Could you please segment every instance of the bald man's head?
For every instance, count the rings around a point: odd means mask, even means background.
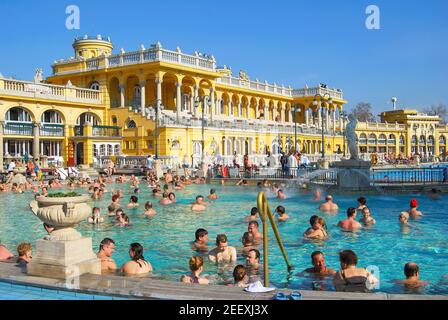
[[[417,264],[413,262],[410,262],[405,265],[404,270],[405,276],[408,278],[418,275],[419,271],[419,268]]]

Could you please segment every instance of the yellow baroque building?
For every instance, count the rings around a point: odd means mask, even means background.
[[[335,160],[345,149],[343,135],[344,122],[343,107],[346,103],[341,90],[329,88],[321,83],[315,87],[298,89],[251,79],[243,70],[235,77],[230,68],[217,66],[215,58],[201,53],[185,54],[178,47],[175,51],[164,49],[159,42],[147,48],[142,45],[138,51],[113,53],[113,45],[109,38],[84,36],[73,41],[74,57],[53,63],[53,75],[43,81],[38,71],[34,80],[29,82],[0,77],[0,155],[1,162],[28,154],[70,166],[80,164],[90,165],[108,157],[125,156],[129,159],[154,153],[169,164],[186,163],[195,166],[205,157],[222,156],[225,163],[231,163],[235,157],[239,163],[246,154],[256,163],[263,162],[268,151],[275,155],[282,151],[298,150],[309,155],[312,161],[322,153],[322,131],[326,157]],[[415,115],[410,110],[403,113],[386,113],[382,115],[383,124],[360,123],[358,127],[361,152],[365,154],[382,152],[409,155],[417,149],[421,153],[437,155],[445,153],[446,127],[440,126],[438,117]],[[414,133],[418,137],[414,144]]]

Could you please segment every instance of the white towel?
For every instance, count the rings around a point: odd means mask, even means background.
[[[264,287],[260,281],[258,281],[256,282],[251,284],[247,287],[244,290],[248,292],[255,293],[261,293],[268,292],[276,290],[276,288],[270,287]]]

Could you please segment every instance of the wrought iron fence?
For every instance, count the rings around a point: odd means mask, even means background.
[[[448,168],[404,168],[396,169],[392,168],[384,169],[377,169],[373,168],[375,169],[371,169],[371,183],[375,185],[408,184],[440,184],[448,182]]]
[[[6,122],[4,128],[4,134],[7,135],[14,135],[29,136],[33,136],[34,132],[34,126],[32,123],[20,122]]]

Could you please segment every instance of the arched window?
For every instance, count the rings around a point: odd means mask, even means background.
[[[112,116],[111,121],[113,125],[117,125],[117,121],[118,123],[117,118],[116,116]]]
[[[134,120],[131,120],[129,119],[126,124],[126,127],[129,129],[133,129],[137,128],[137,126]]]
[[[133,105],[134,107],[138,107],[140,106],[141,98],[141,89],[139,85],[136,85],[133,90],[133,97],[132,102],[133,100]]]
[[[440,135],[439,142],[441,145],[446,145],[446,140],[445,136],[442,135],[441,137]]]
[[[420,144],[424,145],[426,143],[426,139],[424,135],[421,135],[419,141]]]
[[[367,135],[365,133],[361,133],[360,137],[359,138],[359,144],[363,144],[363,145],[367,144]]]
[[[87,122],[93,125],[99,125],[100,122],[98,117],[94,114],[90,113],[84,113],[80,115],[77,120],[76,125],[80,126],[80,125],[84,126]]]
[[[428,145],[434,145],[434,138],[431,134],[428,138]]]
[[[418,136],[414,135],[412,136],[412,140],[411,140],[413,145],[416,145],[417,143],[417,137]]]
[[[41,117],[41,121],[42,123],[61,124],[63,123],[62,120],[60,113],[53,110],[49,110],[45,112],[44,112]]]
[[[6,118],[5,120],[9,122],[32,122],[31,116],[30,115],[26,110],[19,107],[14,107],[10,109],[9,109],[7,113],[6,114]]]
[[[91,83],[89,87],[91,90],[95,90],[99,91],[100,90],[100,86],[98,82],[96,81],[95,81]]]
[[[381,144],[386,144],[386,135],[384,134],[380,134],[379,136],[378,143]]]
[[[404,145],[405,143],[405,139],[403,135],[401,135],[399,139],[399,143],[400,145]]]
[[[376,135],[372,133],[373,134],[369,134],[369,138],[368,143],[371,144],[376,144],[377,140],[377,139]]]
[[[391,134],[389,135],[388,144],[396,144],[396,138],[394,134]]]

